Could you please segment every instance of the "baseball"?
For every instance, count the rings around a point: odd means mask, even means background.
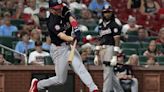
[[[92,38],[92,36],[91,35],[87,35],[86,38],[87,40],[91,40]]]

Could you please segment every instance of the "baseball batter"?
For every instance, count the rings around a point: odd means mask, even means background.
[[[55,0],[50,0],[49,3],[50,11],[50,15],[47,21],[48,28],[52,42],[53,43],[50,48],[50,54],[52,58],[55,65],[55,68],[56,76],[52,77],[51,78],[38,81],[36,78],[32,80],[31,85],[29,92],[37,92],[53,85],[59,85],[64,84],[67,78],[68,69],[69,65],[68,60],[68,55],[70,51],[70,46],[71,45],[67,44],[75,40],[73,39],[79,40],[80,35],[80,31],[77,26],[78,26],[77,22],[72,16],[67,6],[63,3],[58,1],[59,2],[53,1]],[[80,55],[76,49],[75,51],[75,55],[71,65],[75,73],[80,77],[84,84],[89,88],[90,92],[98,92],[98,88],[97,87],[93,81],[89,73],[86,69],[82,62]],[[75,36],[76,37],[71,36],[72,30],[72,26],[73,28],[73,32]]]
[[[113,10],[110,5],[105,5],[103,10],[102,13],[102,17],[99,21],[99,33],[100,37],[99,42],[100,40],[99,46],[96,47],[97,50],[99,50],[98,57],[99,55],[99,60],[98,61],[94,61],[95,64],[99,64],[99,62],[100,60],[103,65],[103,70],[104,68],[103,75],[104,80],[103,87],[103,92],[109,92],[114,89],[113,88],[117,91],[115,92],[123,92],[123,90],[120,84],[116,79],[116,77],[113,72],[113,66],[115,66],[117,62],[117,57],[115,56],[116,52],[120,50],[119,46],[120,36],[121,31],[122,27],[120,22],[114,15]],[[95,58],[97,58],[96,56]]]

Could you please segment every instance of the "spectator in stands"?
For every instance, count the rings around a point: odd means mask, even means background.
[[[80,24],[87,26],[88,29],[89,27],[89,30],[92,30],[91,27],[94,27],[93,30],[97,25],[96,19],[94,19],[91,12],[87,9],[82,9],[81,12],[81,16],[79,20],[78,20]]]
[[[15,19],[19,19],[22,18],[23,14],[24,6],[24,1],[20,0],[19,0],[18,5],[16,9],[16,12]]]
[[[39,20],[38,23],[39,21],[39,26],[43,31],[47,31],[47,23],[46,25],[47,21],[46,23],[47,15],[46,11],[47,12],[46,8],[42,7],[41,7],[38,15],[37,16]]]
[[[11,63],[5,60],[6,59],[2,56],[4,55],[0,53],[0,65],[10,65]]]
[[[3,21],[2,20],[2,14],[0,12],[0,26],[1,26]]]
[[[12,17],[10,12],[4,12],[3,15],[2,24],[5,24],[5,20],[8,19],[10,20]]]
[[[35,47],[35,45],[31,42],[29,42],[30,37],[28,32],[23,31],[20,33],[21,41],[17,42],[15,49],[17,51],[24,54],[27,54],[29,49],[34,49]],[[21,63],[24,63],[23,60],[24,62],[24,56],[18,54],[14,54],[14,57],[19,60],[20,60]],[[22,61],[23,62],[21,62],[21,61]]]
[[[164,0],[161,0],[162,5],[161,3],[163,9],[164,7]]]
[[[153,0],[144,0],[144,2],[141,6],[140,8],[140,12],[144,15],[150,16],[154,17],[156,13],[157,13],[160,8],[160,6],[157,1]]]
[[[68,5],[69,5],[70,9],[76,16],[77,17],[79,17],[79,14],[78,14],[80,11],[81,10],[88,8],[87,7],[85,4],[77,2],[76,0],[65,0]]]
[[[29,41],[33,43],[35,43],[37,41],[41,41],[41,37],[42,33],[41,35],[41,30],[36,28],[32,30],[30,34],[31,34],[30,39]]]
[[[44,50],[48,50],[49,52],[50,48],[50,47],[52,43],[51,44],[51,39],[49,35],[46,35],[46,40],[43,44],[42,47]]]
[[[0,4],[1,8],[0,9],[4,8],[5,6],[5,1],[4,0],[0,0]]]
[[[109,3],[105,0],[92,0],[88,7],[89,9],[90,10],[91,10],[95,17],[101,17],[101,13],[104,5],[107,5],[105,4],[109,5]]]
[[[4,7],[2,7],[2,12],[10,12],[12,16],[13,15],[14,15],[16,10],[16,6],[15,8],[13,0],[5,0]]]
[[[35,51],[31,52],[29,56],[29,60],[28,63],[34,65],[44,65],[44,58],[45,56],[49,56],[50,54],[47,52],[43,51],[42,46],[42,42],[41,41],[37,41],[36,43],[35,41]]]
[[[49,6],[47,0],[36,0],[36,7],[39,8],[43,7],[47,9],[48,7],[49,9]]]
[[[139,66],[140,64],[139,60],[139,56],[136,54],[132,54],[129,58],[127,62],[127,64],[135,66]]]
[[[0,36],[10,36],[11,37],[12,36],[12,32],[18,31],[18,28],[15,26],[11,24],[10,19],[5,19],[4,22],[6,24],[1,25],[0,28]]]
[[[125,92],[130,89],[131,91],[129,92],[138,92],[138,81],[134,76],[131,68],[133,67],[126,65],[118,65],[114,67],[114,72],[118,79],[118,80],[122,86]],[[117,56],[117,63],[122,64],[124,64],[125,60],[125,57],[123,53],[119,53]]]
[[[146,63],[145,67],[153,66],[156,65],[154,66],[159,66],[159,64],[156,59],[155,57],[149,57]]]
[[[29,19],[28,22],[27,20],[25,25],[24,25],[26,28],[27,29],[23,31],[25,31],[30,32],[37,27],[36,26],[34,19],[33,21],[33,19]]]
[[[40,13],[39,12],[39,8],[36,8],[36,0],[28,0],[28,5],[27,3],[28,7],[24,8],[24,9],[23,13],[32,15]]]
[[[156,44],[155,40],[151,40],[146,51],[143,53],[143,55],[149,58],[149,57],[162,56],[163,56],[163,53],[160,52],[157,47],[157,42]]]
[[[128,18],[127,24],[124,24],[122,30],[123,35],[125,35],[129,32],[134,31],[138,31],[139,27],[141,27],[141,25],[137,25],[136,22],[136,18],[130,15]]]
[[[164,27],[162,27],[159,32],[158,34],[158,38],[156,39],[156,43],[159,44],[164,45]]]
[[[146,28],[141,27],[140,29],[139,27],[138,34],[138,39],[136,39],[140,42],[148,42],[147,36],[148,38],[148,32],[144,29]]]
[[[158,12],[157,13],[158,17],[157,15],[157,18],[159,21],[161,20],[164,21],[164,8],[160,8]],[[163,21],[163,23],[164,23],[164,22]]]
[[[92,0],[82,0],[82,3],[86,5],[86,6],[90,6],[89,5]]]
[[[11,19],[12,18],[11,13],[7,11],[8,12],[4,12],[3,17],[5,19]]]
[[[127,5],[127,9],[139,9],[140,7],[143,2],[143,0],[128,0]]]
[[[137,36],[131,36],[129,35],[127,39],[128,42],[139,42],[140,43],[149,42],[148,38],[148,34],[147,30],[143,27],[141,27],[138,29]]]
[[[80,52],[81,57],[84,64],[93,64],[93,61],[91,61],[87,58],[91,55],[91,49],[88,47],[84,48],[82,48]]]
[[[29,0],[27,4],[29,6],[25,8],[24,8],[23,12],[25,16],[26,14],[28,20],[29,19],[33,19],[36,25],[38,26],[39,24],[38,20],[39,22],[39,20],[37,16],[36,16],[39,12],[39,8],[36,7],[36,0]],[[27,20],[26,19],[26,21],[27,21]]]

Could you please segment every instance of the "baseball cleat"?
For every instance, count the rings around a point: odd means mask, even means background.
[[[39,79],[34,78],[33,80],[32,78],[31,86],[29,92],[38,92],[37,86],[38,80]]]
[[[96,90],[92,91],[95,92],[99,92],[97,88]]]

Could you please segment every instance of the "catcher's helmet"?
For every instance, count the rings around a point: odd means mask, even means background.
[[[62,1],[60,0],[49,0],[49,7],[55,9],[61,9],[63,6]]]

